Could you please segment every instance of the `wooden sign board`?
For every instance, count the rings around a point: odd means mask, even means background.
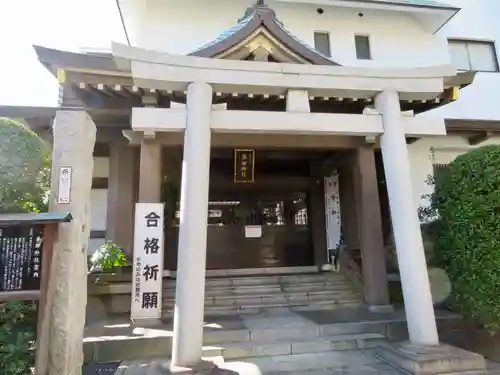
[[[255,178],[255,150],[247,149],[236,149],[234,152],[234,183],[249,183],[254,182]]]
[[[137,203],[135,210],[135,225],[133,275],[132,285],[131,316],[132,320],[141,319],[160,319],[162,315],[162,285],[163,263],[164,235],[164,203]]]
[[[17,291],[40,290],[43,237],[43,225],[34,225],[32,226],[15,226],[0,228],[0,291],[6,292]]]

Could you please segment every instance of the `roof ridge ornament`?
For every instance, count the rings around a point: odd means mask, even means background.
[[[240,22],[250,17],[259,9],[269,9],[268,5],[265,2],[265,0],[256,0],[256,2],[251,6],[247,8],[243,16],[237,21]]]

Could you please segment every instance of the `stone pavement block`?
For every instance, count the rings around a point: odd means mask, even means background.
[[[240,342],[245,342],[250,341],[251,337],[250,336],[250,331],[241,329],[237,330],[214,330],[207,331],[209,330],[204,330],[204,343],[207,344],[227,343]]]
[[[238,344],[225,346],[223,353],[224,359],[240,358],[261,357],[283,355],[287,355],[291,354],[291,344],[287,342],[278,342],[276,343],[256,344],[250,343],[246,345]]]
[[[296,342],[291,343],[291,354],[297,354],[314,353],[327,351],[331,349],[331,342],[328,340],[317,340],[319,341]]]
[[[300,339],[318,337],[318,331],[316,327],[301,327],[297,328],[280,329],[278,328],[273,329],[253,330],[251,332],[251,340],[261,342],[268,340],[293,339]]]
[[[154,338],[150,337],[131,340],[107,341],[96,343],[96,359],[100,362],[105,362],[119,360],[131,360],[139,358],[152,358],[162,356],[170,355],[172,346],[172,339],[169,337],[158,337]]]
[[[350,350],[357,349],[358,347],[355,339],[353,338],[354,339],[344,340],[336,340],[331,342],[331,349],[337,351]]]
[[[385,324],[381,323],[365,322],[359,322],[355,323],[332,324],[322,325],[320,329],[321,336],[338,335],[342,335],[362,333],[384,333],[385,329]]]
[[[296,371],[316,370],[325,367],[320,359],[317,354],[312,353],[310,354],[303,354],[283,356],[272,356],[271,360],[276,363],[279,370],[283,372]]]

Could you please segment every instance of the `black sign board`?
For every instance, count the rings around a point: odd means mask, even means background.
[[[234,153],[234,182],[239,183],[243,183],[254,182],[255,176],[255,150],[241,149],[237,149]]]
[[[20,225],[0,228],[0,291],[40,290],[40,282],[42,259],[43,237],[43,225],[31,225],[33,226]]]

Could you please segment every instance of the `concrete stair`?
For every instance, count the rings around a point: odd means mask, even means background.
[[[340,323],[320,325],[305,323],[290,317],[290,313],[283,312],[289,318],[281,318],[279,313],[271,313],[274,317],[268,319],[267,323],[263,327],[251,328],[221,329],[205,327],[204,335],[203,358],[221,357],[227,360],[255,358],[274,356],[286,356],[313,353],[323,353],[356,350],[375,347],[379,343],[384,340],[385,325],[377,322],[349,323]],[[86,361],[94,360],[100,362],[105,362],[119,360],[126,360],[130,361],[149,358],[170,358],[172,343],[172,332],[161,327],[153,327],[145,329],[139,333],[135,329],[133,334],[117,336],[113,340],[108,335],[106,341],[99,337],[96,341],[84,340],[84,352]],[[279,326],[280,322],[288,326]]]
[[[351,285],[341,274],[331,273],[319,273],[290,274],[211,277],[207,277],[206,281],[205,302],[205,315],[214,315],[254,314],[269,309],[289,308],[296,311],[307,310],[325,310],[349,307],[358,307],[362,301],[361,296],[355,292]],[[175,280],[165,280],[163,294],[163,311],[164,317],[172,317],[175,303]]]

